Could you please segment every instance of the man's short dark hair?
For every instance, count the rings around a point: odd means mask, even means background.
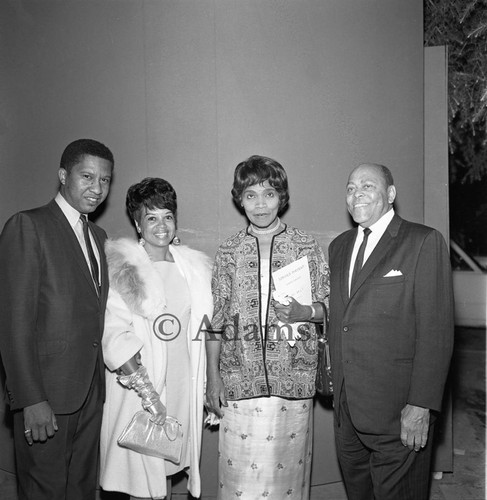
[[[393,186],[394,182],[392,174],[389,168],[383,165],[379,164],[377,164],[377,166],[381,171],[384,178],[386,182],[386,187]]]
[[[79,139],[70,143],[65,149],[62,155],[59,167],[64,169],[69,173],[73,166],[82,161],[83,157],[88,155],[101,158],[111,162],[113,170],[114,164],[114,158],[110,149],[103,144],[93,139]]]

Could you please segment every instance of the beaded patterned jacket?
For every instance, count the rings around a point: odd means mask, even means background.
[[[221,335],[220,370],[228,400],[235,400],[271,396],[293,399],[310,398],[314,396],[317,361],[317,343],[316,326],[312,323],[305,323],[300,328],[301,338],[291,347],[281,329],[275,327],[278,323],[272,303],[269,304],[264,335],[261,323],[261,308],[267,304],[261,304],[260,283],[260,267],[258,241],[246,228],[222,243],[217,253],[213,270],[212,285],[214,312],[211,327],[216,334]],[[308,257],[313,301],[328,303],[329,287],[329,270],[321,248],[313,237],[295,228],[288,226],[272,238],[270,272],[277,270],[304,256]],[[271,278],[270,281],[269,299],[275,289]]]

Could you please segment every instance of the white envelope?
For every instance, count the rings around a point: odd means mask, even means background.
[[[404,274],[399,270],[394,270],[394,269],[390,271],[383,277],[392,277],[397,276],[401,276]]]

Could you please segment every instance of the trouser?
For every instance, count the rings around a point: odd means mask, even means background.
[[[103,406],[100,367],[97,367],[86,400],[79,410],[71,414],[64,415],[56,414],[58,430],[52,438],[48,438],[46,442],[35,442],[31,447],[27,443],[24,436],[23,411],[16,412],[14,416],[14,438],[16,457],[19,500],[94,500],[96,495],[99,440]]]
[[[348,500],[427,500],[429,492],[430,468],[434,425],[430,425],[427,443],[426,447],[417,452],[404,446],[400,439],[399,428],[397,434],[391,435],[379,435],[362,433],[354,427],[350,415],[344,388],[341,394],[339,406],[340,423],[335,418],[335,439],[338,457],[347,493]]]

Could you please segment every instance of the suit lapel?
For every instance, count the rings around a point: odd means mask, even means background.
[[[349,300],[349,277],[350,263],[355,240],[357,236],[357,229],[349,231],[345,245],[345,250],[342,255],[341,260],[340,272],[341,280],[341,285],[342,299],[344,304],[347,304]]]
[[[373,251],[365,263],[357,278],[355,283],[350,292],[350,298],[355,294],[381,261],[387,253],[389,248],[397,234],[399,227],[401,224],[401,220],[399,216],[395,215]],[[347,263],[350,264],[351,252]]]
[[[92,277],[87,263],[79,242],[77,237],[61,209],[53,199],[48,205],[49,210],[50,209],[58,223],[60,228],[60,244],[64,244],[69,247],[71,253],[72,253],[74,262],[78,265],[82,273],[88,282],[94,294],[98,297]],[[97,245],[99,248],[99,244],[97,240]]]

